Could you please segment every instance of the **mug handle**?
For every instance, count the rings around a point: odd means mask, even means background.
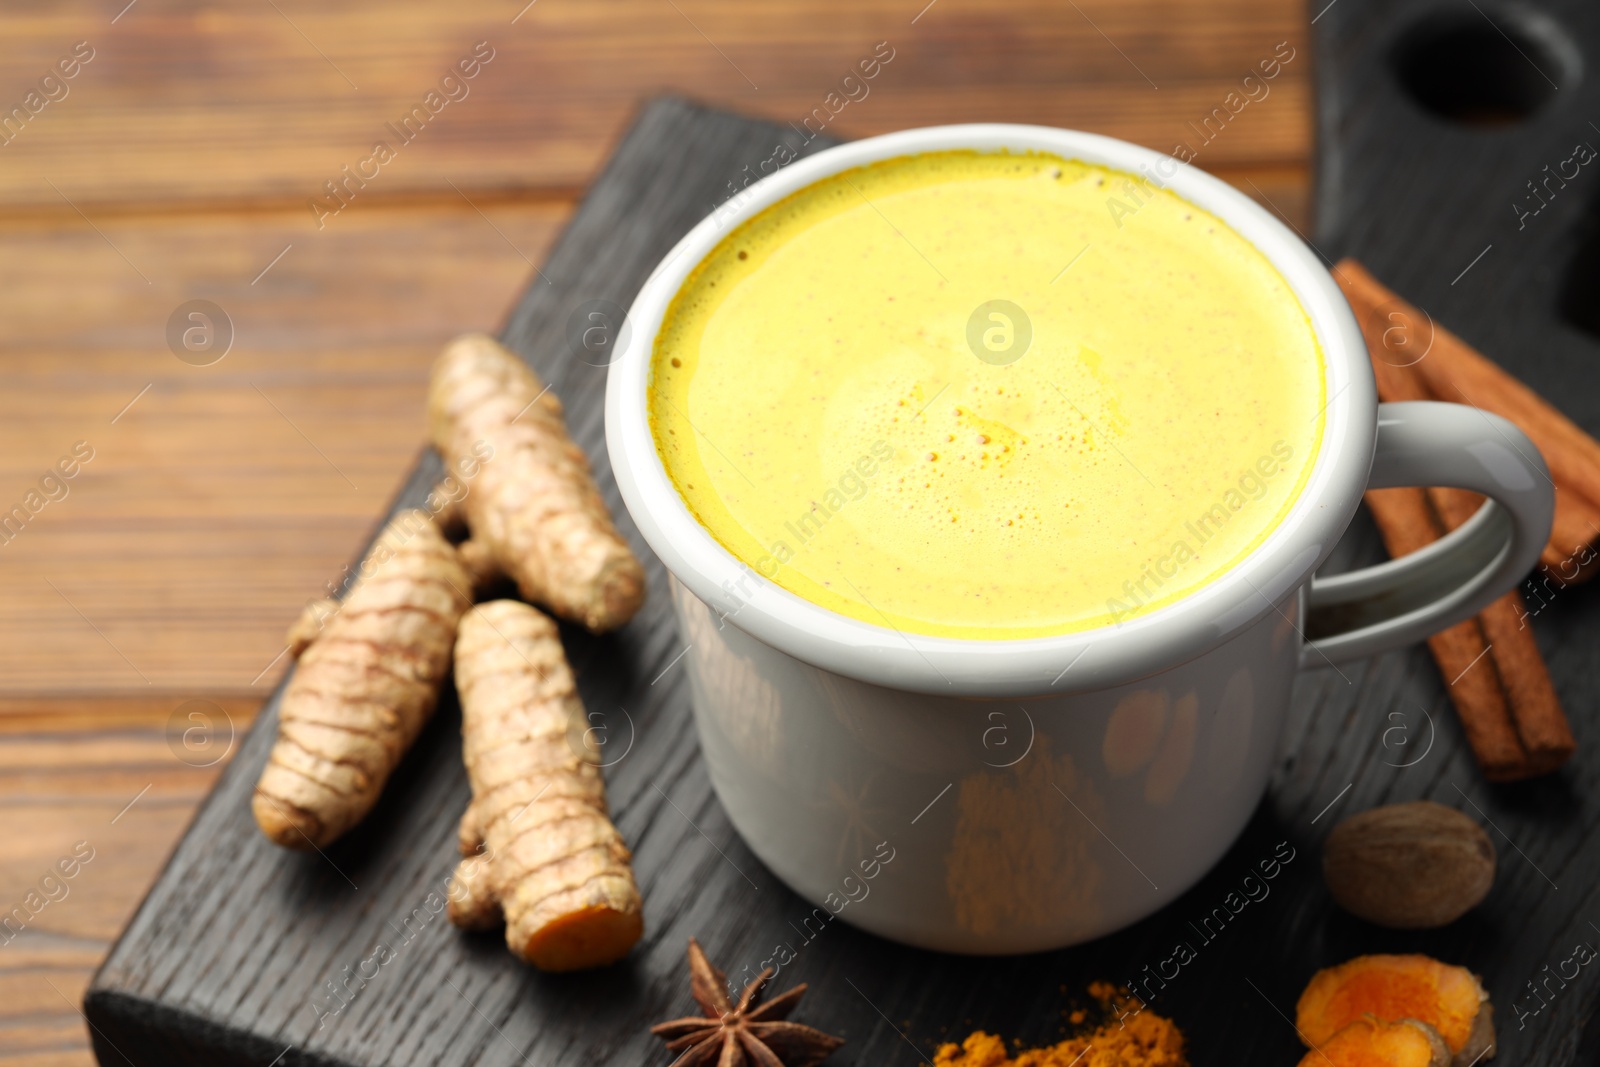
[[[1379,404],[1375,455],[1367,487],[1445,486],[1473,490],[1490,498],[1468,522],[1427,547],[1386,563],[1333,576],[1312,578],[1305,597],[1305,640],[1299,661],[1303,668],[1329,666],[1411,644],[1474,615],[1515,586],[1535,565],[1548,539],[1553,515],[1554,491],[1544,459],[1530,439],[1512,423],[1487,411],[1452,403],[1423,401]]]

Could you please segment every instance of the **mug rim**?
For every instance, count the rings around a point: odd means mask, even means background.
[[[849,142],[792,162],[736,194],[695,226],[652,271],[628,311],[628,330],[608,371],[605,410],[606,442],[621,495],[641,534],[673,576],[730,623],[802,662],[862,681],[913,692],[986,698],[1019,698],[1095,690],[1134,681],[1205,654],[1274,610],[1299,632],[1298,605],[1289,603],[1338,542],[1364,491],[1375,448],[1378,401],[1362,334],[1336,282],[1312,250],[1272,214],[1226,183],[1175,157],[1103,135],[1041,126],[989,123],[917,128]],[[1266,256],[1299,300],[1324,355],[1324,429],[1309,477],[1285,517],[1249,555],[1199,589],[1136,618],[1080,631],[1043,637],[976,639],[924,635],[858,620],[811,602],[768,579],[732,554],[693,516],[666,472],[648,422],[647,386],[654,345],[667,308],[686,278],[731,230],[772,204],[832,174],[881,160],[929,151],[1043,151],[1140,175],[1217,216]],[[1164,161],[1178,164],[1170,176],[1157,168]]]

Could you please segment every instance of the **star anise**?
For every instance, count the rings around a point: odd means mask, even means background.
[[[736,1004],[729,1000],[725,975],[710,963],[697,941],[690,938],[688,949],[692,996],[704,1013],[704,1017],[687,1017],[653,1025],[651,1032],[666,1041],[668,1051],[682,1052],[671,1067],[816,1067],[844,1041],[802,1024],[785,1021],[808,987],[803,983],[765,1004],[760,1003],[766,985],[776,972],[770,967],[762,971],[743,991]]]

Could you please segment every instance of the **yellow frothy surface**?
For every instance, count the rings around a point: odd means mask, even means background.
[[[650,419],[663,464],[693,514],[723,546],[761,575],[819,605],[860,620],[921,634],[988,639],[1051,635],[1117,623],[1196,591],[1237,563],[1279,524],[1305,483],[1323,432],[1323,360],[1308,318],[1284,279],[1258,250],[1214,216],[1129,174],[1050,156],[954,152],[905,157],[842,173],[795,194],[734,229],[681,287],[656,342],[649,386]]]

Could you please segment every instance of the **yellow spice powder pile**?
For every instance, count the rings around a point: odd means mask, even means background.
[[[1189,1067],[1182,1034],[1176,1024],[1133,1001],[1119,1004],[1122,1021],[1113,1018],[1091,1032],[1076,1036],[1049,1047],[1021,1051],[1009,1058],[1002,1038],[979,1030],[959,1045],[947,1042],[938,1049],[933,1067]],[[1110,997],[1100,998],[1101,983],[1090,989],[1106,1004]]]

